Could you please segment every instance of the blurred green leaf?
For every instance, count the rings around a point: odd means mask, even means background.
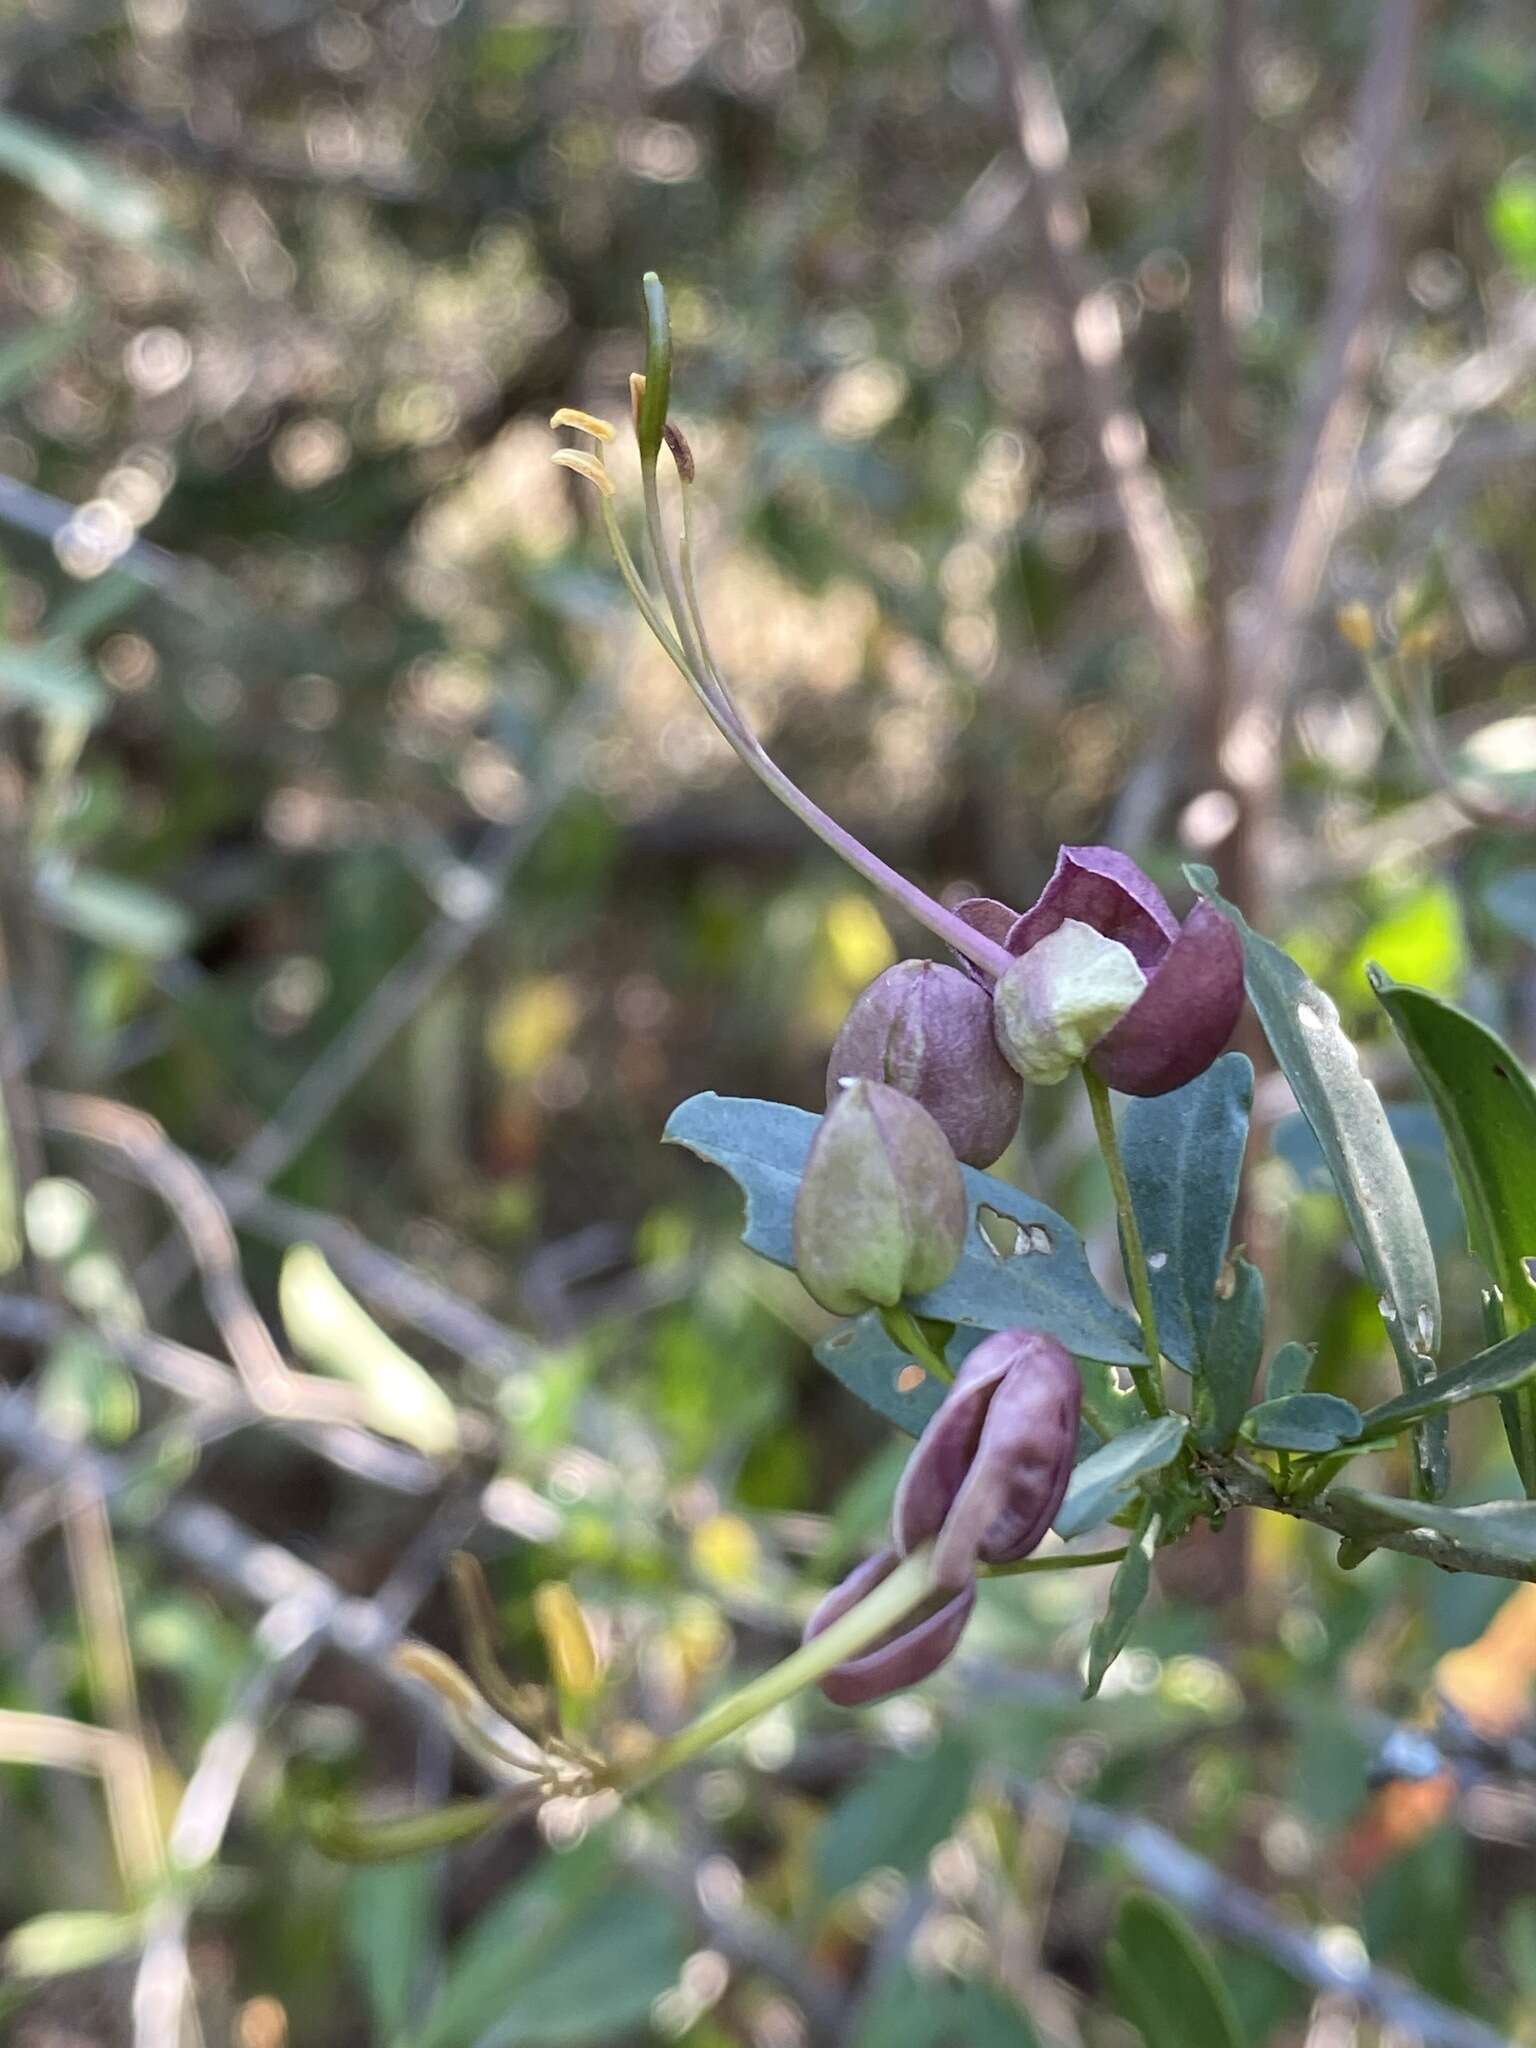
[[[974,1218],[960,1266],[946,1284],[908,1304],[925,1317],[993,1330],[1024,1323],[1049,1332],[1075,1352],[1110,1363],[1135,1363],[1143,1357],[1134,1321],[1108,1301],[1093,1278],[1079,1234],[1057,1213],[988,1175],[961,1168]],[[782,1104],[701,1093],[681,1105],[670,1117],[663,1137],[726,1169],[748,1198],[743,1238],[749,1248],[785,1267],[793,1268],[791,1225],[795,1195],[819,1117]],[[1005,1227],[1012,1249],[998,1250],[980,1226],[985,1209]]]
[[[36,870],[36,893],[39,903],[56,922],[96,943],[150,959],[168,959],[186,951],[192,936],[192,920],[183,908],[155,890],[101,872],[45,861]]]
[[[691,1944],[680,1914],[656,1890],[615,1874],[609,1837],[602,1832],[568,1855],[546,1856],[530,1876],[501,1896],[479,1919],[451,1956],[447,1978],[411,2048],[602,2048],[642,2027],[656,1998],[674,1983]]]
[[[1183,1915],[1165,1899],[1138,1891],[1123,1899],[1107,1956],[1108,1974],[1116,2004],[1142,2035],[1147,2048],[1246,2048],[1237,2015],[1212,1955]]]
[[[106,710],[109,700],[107,691],[71,642],[45,642],[33,644],[0,643],[0,702],[23,706],[42,715],[95,722]]]
[[[1120,1137],[1136,1214],[1149,1261],[1152,1291],[1163,1350],[1176,1363],[1191,1367],[1202,1357],[1216,1301],[1216,1289],[1226,1252],[1247,1138],[1253,1079],[1251,1064],[1242,1053],[1227,1053],[1193,1082],[1162,1096],[1130,1099],[1120,1124]]]
[[[0,170],[25,184],[85,226],[119,242],[138,246],[161,239],[165,215],[159,198],[150,186],[124,173],[104,159],[58,138],[10,112],[0,112]]]
[[[0,1957],[6,1970],[22,1977],[50,1977],[98,1966],[142,1944],[145,1926],[141,1915],[106,1911],[82,1910],[43,1913],[12,1928],[0,1946]]]
[[[376,2031],[385,2042],[405,2033],[428,1958],[435,1946],[443,1874],[439,1863],[420,1856],[407,1862],[357,1870],[350,1875],[345,1889],[343,1922],[348,1949],[366,1992]]]
[[[452,1402],[426,1371],[388,1336],[345,1288],[315,1246],[295,1245],[286,1253],[280,1274],[279,1299],[283,1322],[293,1346],[310,1365],[351,1382],[362,1390],[367,1417],[374,1427],[409,1444],[431,1458],[451,1456],[458,1447],[458,1425]]]
[[[1371,962],[1383,961],[1391,974],[1450,997],[1459,991],[1466,972],[1466,940],[1458,895],[1447,881],[1437,880],[1413,892],[1371,925],[1352,953],[1339,982],[1353,992],[1367,976]]]
[[[1056,1534],[1068,1540],[1098,1526],[1125,1505],[1141,1478],[1166,1468],[1177,1457],[1190,1425],[1185,1418],[1173,1415],[1151,1419],[1124,1432],[1082,1460],[1074,1470],[1053,1525]]]
[[[1243,1422],[1243,1434],[1264,1447],[1295,1452],[1323,1453],[1360,1438],[1363,1427],[1361,1412],[1350,1402],[1328,1394],[1301,1392],[1265,1401],[1248,1412]]]
[[[833,1899],[877,1869],[890,1868],[909,1878],[921,1870],[932,1850],[950,1833],[968,1801],[975,1761],[967,1744],[946,1735],[931,1749],[915,1757],[895,1758],[872,1769],[822,1823],[813,1849],[817,1891],[823,1899]]]
[[[1536,279],[1536,166],[1526,159],[1510,167],[1492,190],[1487,205],[1487,221],[1490,234],[1509,266],[1527,279]]]
[[[1333,1003],[1282,950],[1250,929],[1238,911],[1218,894],[1212,870],[1194,865],[1186,869],[1192,888],[1231,918],[1244,939],[1247,991],[1273,1051],[1327,1159],[1407,1389],[1432,1377],[1440,1333],[1440,1299],[1433,1252],[1412,1183],[1376,1090],[1361,1072],[1357,1050],[1341,1030]],[[1432,1421],[1422,1426],[1414,1444],[1419,1489],[1434,1498],[1444,1491],[1448,1473],[1444,1424]]]
[[[477,1838],[506,1817],[504,1801],[492,1797],[452,1801],[442,1806],[386,1818],[369,1817],[341,1804],[317,1805],[302,1816],[309,1837],[322,1854],[340,1863],[385,1866],[433,1855],[447,1847]]]
[[[1414,1064],[1444,1130],[1466,1213],[1470,1245],[1503,1297],[1499,1309],[1503,1329],[1519,1332],[1536,1323],[1536,1170],[1536,1089],[1519,1058],[1495,1033],[1462,1010],[1425,991],[1397,983],[1376,969],[1371,984]],[[1503,1410],[1507,1435],[1526,1495],[1536,1495],[1536,1391],[1504,1396]]]
[[[1039,2037],[1023,2013],[998,1990],[983,1982],[958,1980],[946,1975],[920,1976],[905,1965],[892,1969],[862,2007],[852,2048],[952,2048],[1037,2048]]]
[[[1194,1390],[1193,1410],[1197,1439],[1205,1448],[1225,1449],[1236,1435],[1250,1398],[1263,1346],[1265,1314],[1265,1290],[1261,1271],[1240,1255],[1232,1262],[1232,1287],[1227,1294],[1218,1294],[1199,1375]]]
[[[89,323],[87,317],[77,310],[58,318],[40,321],[0,344],[0,404],[8,403],[42,379],[85,335]]]
[[[1121,1651],[1150,1588],[1152,1559],[1157,1548],[1162,1519],[1154,1503],[1148,1502],[1125,1556],[1116,1568],[1103,1614],[1090,1633],[1083,1696],[1088,1699],[1095,1698],[1107,1673]]]
[[[131,1371],[88,1330],[68,1333],[50,1347],[39,1377],[36,1393],[39,1417],[52,1432],[69,1442],[96,1441],[108,1445],[125,1442],[136,1430],[140,1412],[137,1383]]]

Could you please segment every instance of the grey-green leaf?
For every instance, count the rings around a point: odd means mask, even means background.
[[[1250,1411],[1243,1423],[1243,1433],[1260,1445],[1273,1449],[1310,1453],[1324,1453],[1360,1439],[1364,1423],[1359,1410],[1349,1401],[1328,1394],[1303,1392],[1264,1402]]]
[[[825,1899],[832,1899],[878,1868],[893,1868],[906,1877],[918,1872],[939,1842],[949,1833],[967,1805],[975,1762],[967,1744],[947,1736],[925,1753],[884,1762],[861,1779],[823,1822],[815,1840],[814,1865],[818,1893]]]
[[[1235,1438],[1246,1410],[1262,1349],[1266,1292],[1260,1270],[1240,1256],[1233,1261],[1233,1283],[1229,1293],[1217,1296],[1194,1391],[1193,1411],[1198,1442],[1207,1449],[1225,1449]]]
[[[1478,1569],[1477,1554],[1494,1553],[1511,1564],[1536,1570],[1536,1500],[1495,1500],[1458,1508],[1334,1486],[1326,1497],[1331,1506],[1351,1524],[1350,1533],[1368,1540],[1371,1535],[1397,1529],[1426,1529],[1457,1545],[1467,1545],[1470,1569]]]
[[[946,1389],[929,1373],[915,1374],[913,1361],[886,1333],[877,1314],[872,1313],[844,1324],[815,1346],[816,1359],[857,1398],[911,1436],[919,1435],[939,1405]],[[983,1339],[985,1332],[957,1330],[947,1349],[948,1363],[956,1367],[971,1348]]]
[[[1501,1292],[1502,1329],[1518,1331],[1536,1323],[1536,1280],[1527,1261],[1536,1250],[1536,1089],[1519,1058],[1497,1035],[1472,1016],[1424,990],[1392,982],[1380,969],[1371,969],[1370,982],[1416,1068],[1445,1134],[1465,1213],[1469,1245]],[[1506,1432],[1527,1495],[1536,1494],[1536,1393],[1509,1396],[1503,1403]]]
[[[1158,1545],[1162,1519],[1153,1504],[1148,1502],[1131,1543],[1112,1580],[1104,1614],[1091,1631],[1089,1644],[1083,1697],[1095,1698],[1106,1674],[1124,1646],[1136,1616],[1150,1588],[1152,1560]]]
[[[1269,1402],[1305,1391],[1315,1355],[1315,1347],[1292,1340],[1281,1346],[1270,1361],[1265,1380],[1265,1397]]]
[[[1391,1435],[1430,1413],[1446,1410],[1473,1399],[1506,1394],[1536,1381],[1536,1326],[1519,1331],[1455,1368],[1441,1374],[1424,1388],[1406,1393],[1365,1412],[1362,1434],[1370,1440]]]
[[[1171,1415],[1152,1419],[1123,1433],[1081,1461],[1074,1470],[1053,1527],[1065,1541],[1098,1526],[1125,1505],[1141,1478],[1164,1469],[1176,1458],[1190,1426],[1184,1417]]]
[[[1440,1332],[1440,1300],[1432,1247],[1412,1183],[1376,1090],[1361,1072],[1357,1050],[1342,1031],[1334,1004],[1279,947],[1252,931],[1237,909],[1219,895],[1210,869],[1192,866],[1185,870],[1192,887],[1233,921],[1244,939],[1246,989],[1273,1051],[1327,1159],[1407,1390],[1432,1377]],[[1414,1445],[1419,1490],[1433,1498],[1444,1492],[1448,1474],[1444,1423],[1433,1419],[1420,1427]]]
[[[1053,1335],[1074,1353],[1114,1364],[1139,1363],[1143,1357],[1135,1321],[1108,1301],[1092,1276],[1080,1236],[1061,1216],[1007,1184],[969,1168],[961,1168],[971,1214],[965,1250],[957,1270],[944,1285],[908,1304],[924,1316],[990,1331],[1025,1324]],[[743,1239],[750,1249],[786,1268],[794,1268],[791,1227],[795,1195],[818,1118],[788,1105],[708,1094],[692,1096],[672,1114],[663,1136],[730,1172],[747,1197]],[[982,1226],[989,1211],[993,1237]]]
[[[1148,1258],[1153,1296],[1164,1353],[1175,1363],[1190,1366],[1202,1357],[1216,1304],[1216,1290],[1227,1248],[1248,1133],[1253,1077],[1251,1064],[1242,1053],[1231,1052],[1186,1086],[1161,1096],[1131,1099],[1121,1119],[1120,1136],[1136,1214]]]

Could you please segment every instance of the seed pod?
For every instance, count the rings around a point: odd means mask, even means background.
[[[985,988],[957,969],[927,960],[906,960],[885,971],[863,991],[850,1010],[832,1047],[827,1070],[828,1101],[835,1101],[843,1079],[860,1078],[882,1081],[923,1106],[939,1125],[957,1158],[972,1166],[988,1168],[1004,1153],[1017,1128],[1023,1084],[1001,1053],[993,1029],[991,997]]]
[[[1052,876],[1037,902],[1015,920],[1002,942],[1009,952],[1026,961],[1070,922],[1080,924],[1127,950],[1146,981],[1143,991],[1088,1049],[1086,1064],[1109,1086],[1131,1095],[1154,1096],[1175,1090],[1205,1071],[1216,1059],[1236,1028],[1244,993],[1242,943],[1234,926],[1209,904],[1198,903],[1181,926],[1156,887],[1135,862],[1112,848],[1062,847]],[[996,991],[999,1015],[1006,1008],[1004,989],[1013,978],[1011,970],[1001,977]],[[995,930],[997,905],[984,905],[988,930]]]
[[[1061,1504],[1075,1460],[1081,1402],[1081,1378],[1062,1344],[1038,1331],[1016,1327],[989,1336],[968,1357],[910,1457],[896,1495],[892,1523],[895,1546],[903,1556],[923,1541],[933,1541],[935,1583],[958,1587],[971,1580],[978,1566],[1014,1563],[1030,1555],[1045,1536]]]
[[[959,1642],[974,1605],[975,1583],[968,1583],[953,1592],[940,1592],[924,1608],[872,1645],[821,1677],[821,1690],[835,1705],[850,1706],[865,1705],[923,1681],[951,1654]],[[807,1643],[854,1607],[890,1575],[900,1561],[894,1550],[885,1549],[858,1566],[816,1606],[806,1625],[803,1638]]]
[[[874,1306],[895,1307],[906,1294],[922,1294],[944,1283],[959,1262],[968,1222],[968,1208],[959,1166],[935,1120],[917,1103],[881,1082],[859,1079],[840,1090],[813,1139],[793,1212],[793,1244],[796,1268],[811,1297],[836,1314],[852,1315]]]
[[[1048,1086],[1066,1078],[1139,999],[1148,983],[1128,948],[1082,923],[1069,919],[1003,972],[995,988],[994,1017],[997,1041],[1013,1068],[1027,1081]]]

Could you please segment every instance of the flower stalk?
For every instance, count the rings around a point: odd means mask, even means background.
[[[1162,1381],[1162,1356],[1150,1276],[1106,1084],[1086,1066],[1081,1070],[1091,1109],[1098,1144],[1108,1176],[1118,1219],[1123,1265],[1140,1325],[1148,1364],[1129,1368],[1133,1382],[1149,1417],[1160,1417],[1168,1412]]]

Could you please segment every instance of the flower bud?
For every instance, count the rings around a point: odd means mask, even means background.
[[[922,1294],[944,1283],[959,1262],[968,1222],[968,1206],[958,1164],[938,1124],[918,1103],[878,1080],[853,1079],[831,1104],[812,1142],[793,1212],[794,1260],[803,1284],[817,1302],[837,1314],[857,1314],[874,1306],[895,1307],[906,1294]]]
[[[1129,948],[1076,920],[1067,920],[1002,973],[995,991],[994,1017],[997,1040],[1011,1065],[1025,1079],[1041,1086],[1064,1080],[1144,993],[1147,981]]]
[[[972,1580],[978,1566],[1014,1563],[1030,1555],[1043,1539],[1060,1506],[1075,1461],[1081,1403],[1081,1377],[1062,1344],[1038,1331],[1015,1327],[989,1336],[970,1354],[911,1455],[898,1488],[892,1517],[895,1548],[904,1556],[923,1541],[934,1541],[934,1582],[958,1587]]]
[[[989,991],[957,969],[926,960],[907,960],[887,970],[864,990],[852,1007],[832,1047],[827,1074],[828,1101],[835,1101],[844,1078],[880,1080],[921,1105],[935,1119],[959,1161],[976,1167],[989,1167],[1003,1154],[1018,1128],[1022,1083],[1002,1055],[994,1033]]]
[[[953,1592],[943,1591],[884,1637],[821,1677],[821,1690],[835,1705],[852,1706],[867,1704],[921,1682],[933,1672],[956,1648],[975,1604],[975,1585],[969,1582]],[[859,1565],[817,1605],[806,1625],[803,1640],[808,1642],[853,1608],[890,1575],[899,1562],[896,1552],[887,1548]]]
[[[1077,923],[1130,953],[1145,982],[1139,994],[1094,1037],[1091,1018],[1077,1028],[1086,1042],[1086,1063],[1105,1084],[1130,1095],[1157,1096],[1185,1085],[1212,1065],[1236,1027],[1243,1000],[1243,952],[1237,929],[1211,905],[1198,903],[1181,926],[1153,883],[1129,857],[1105,847],[1062,847],[1053,875],[1036,903],[1015,920],[1002,943],[1025,964],[1066,927]],[[1012,1063],[1019,1067],[1008,1033],[1026,1051],[1039,1033],[1039,1014],[1053,1015],[1052,985],[1069,979],[1064,961],[1047,956],[1036,968],[1047,988],[1043,999],[1033,977],[1005,969],[995,991],[999,1041]],[[1107,995],[1109,954],[1090,962],[1074,951],[1075,973]],[[958,915],[994,930],[998,905],[962,906]]]

